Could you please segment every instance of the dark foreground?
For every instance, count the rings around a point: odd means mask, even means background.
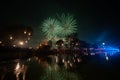
[[[92,59],[85,64],[84,63],[80,69],[79,69],[81,74],[83,78],[83,80],[120,80],[120,75],[119,77],[120,71],[120,55],[118,56],[118,55],[111,58],[111,59],[107,61],[103,58],[98,58],[94,56]]]

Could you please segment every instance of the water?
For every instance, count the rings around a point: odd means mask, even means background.
[[[119,77],[120,71],[119,66],[120,68],[120,61],[119,63],[120,57],[113,57],[108,59],[110,60],[107,60],[104,58],[100,56],[81,56],[77,54],[57,54],[58,55],[40,56],[34,56],[27,58],[15,59],[0,61],[0,80],[109,80],[113,78],[114,79],[120,79]]]
[[[75,69],[78,63],[79,64],[81,62],[81,58],[78,56],[76,55],[72,56],[74,55],[69,55],[63,54],[65,55],[51,55],[44,57],[39,56],[38,58],[38,56],[34,56],[29,58],[21,59],[17,59],[6,61],[1,61],[0,64],[0,80],[80,80],[80,76],[78,76],[78,73],[74,70],[72,69]]]

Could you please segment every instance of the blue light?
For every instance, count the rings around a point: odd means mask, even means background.
[[[119,49],[107,46],[107,48],[105,45],[104,49],[106,53],[107,51],[107,54],[113,55],[114,54],[120,52],[120,50]]]
[[[103,41],[102,45],[104,46],[105,44]]]

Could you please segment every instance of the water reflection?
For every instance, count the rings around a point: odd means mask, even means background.
[[[21,73],[22,75],[22,80],[25,80],[25,77],[27,68],[24,64],[20,64],[20,62],[17,62],[17,63],[14,70],[14,74],[16,75],[16,79],[19,80],[19,77]]]
[[[60,55],[56,54],[58,55],[50,55],[46,57],[43,57],[37,56],[26,59],[19,59],[15,60],[7,61],[0,62],[0,80],[79,80],[77,75],[78,74],[70,70],[73,68],[81,62],[81,58],[79,56],[71,55],[65,55],[67,54]]]
[[[47,67],[45,69],[44,67],[44,72],[40,78],[40,80],[43,80],[41,79],[46,80],[79,80],[77,74],[69,70],[69,68],[65,66],[71,65],[72,68],[72,63],[68,60],[67,60],[64,62],[63,63],[64,58],[63,60],[61,56],[50,56],[47,58],[51,58],[49,60],[51,59],[51,61],[49,62]],[[62,63],[61,61],[62,59]]]

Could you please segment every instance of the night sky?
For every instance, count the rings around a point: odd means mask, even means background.
[[[60,14],[63,13],[69,13],[74,15],[77,20],[78,26],[79,39],[84,40],[88,42],[93,43],[98,41],[102,41],[107,42],[118,44],[120,41],[120,36],[119,38],[120,32],[120,15],[119,11],[120,9],[119,2],[114,1],[116,0],[111,1],[101,0],[88,0],[90,1],[82,0],[42,0],[32,0],[34,1],[28,0],[18,0],[14,1],[9,0],[9,1],[4,0],[3,2],[0,2],[0,23],[1,25],[6,24],[23,24],[27,26],[31,26],[34,28],[36,28],[40,26],[42,21],[49,17],[53,17],[57,14],[56,13]]]

